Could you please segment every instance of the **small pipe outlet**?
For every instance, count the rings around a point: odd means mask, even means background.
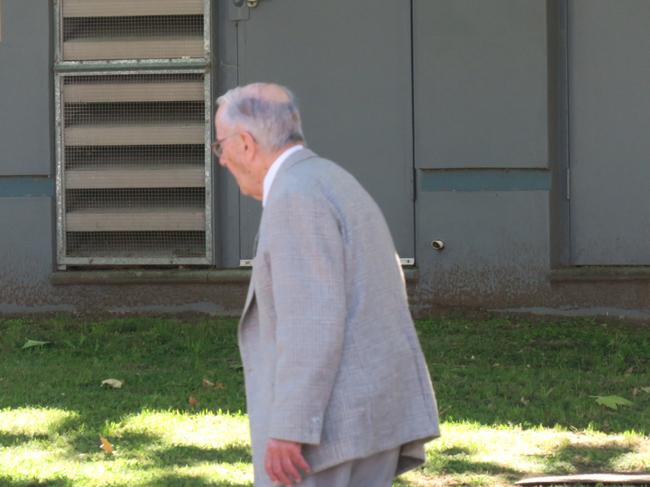
[[[433,240],[431,243],[432,248],[435,250],[440,251],[444,249],[445,245],[445,243],[441,240]]]

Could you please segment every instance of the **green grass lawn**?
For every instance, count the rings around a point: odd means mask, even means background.
[[[236,319],[130,317],[97,321],[63,316],[55,318],[0,319],[0,486],[208,486],[251,486],[253,481],[241,367],[236,344]],[[399,478],[395,486],[447,485],[508,485],[524,476],[604,471],[637,472],[650,471],[650,328],[591,320],[457,319],[441,318],[417,323],[438,397],[442,420],[442,438],[429,444],[426,466]],[[615,410],[596,403],[597,397],[616,395],[632,402]],[[99,387],[102,380],[112,378],[125,381],[121,389]],[[101,434],[116,448],[111,456],[99,448]],[[51,342],[43,346],[22,349],[28,339]],[[190,395],[199,403],[193,407],[188,403]],[[204,378],[215,386],[203,386]]]

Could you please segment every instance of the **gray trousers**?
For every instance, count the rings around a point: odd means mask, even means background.
[[[316,473],[305,478],[297,487],[391,487],[396,473],[400,451],[400,447],[378,453],[369,457],[353,460]]]

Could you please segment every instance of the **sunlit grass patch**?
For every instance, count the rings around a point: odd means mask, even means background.
[[[7,477],[14,480],[40,480],[62,478],[68,478],[70,473],[74,472],[67,458],[71,455],[65,442],[55,441],[48,439],[40,439],[38,440],[27,440],[9,447],[0,447],[0,479]]]
[[[78,418],[77,412],[54,408],[23,407],[21,408],[5,408],[0,411],[0,435],[10,435],[30,437],[49,435],[56,432],[67,423]]]
[[[645,441],[640,441],[636,442],[633,450],[629,452],[621,454],[610,462],[613,470],[618,471],[631,471],[650,472],[650,438],[646,438]]]
[[[487,426],[476,423],[443,423],[442,437],[427,445],[427,462],[420,470],[405,475],[401,485],[451,485],[494,486],[509,485],[522,478],[534,475],[553,475],[608,471],[629,472],[642,472],[648,470],[650,439],[637,433],[607,434],[593,430],[571,431],[561,428],[525,428],[515,425]]]
[[[243,413],[229,413],[219,411],[215,414],[205,410],[197,413],[183,412],[175,410],[165,411],[144,411],[126,417],[118,423],[112,423],[106,433],[119,436],[131,433],[137,433],[155,436],[160,441],[169,445],[178,445],[219,448],[233,444],[239,445],[247,443],[249,438],[248,419]]]
[[[103,433],[108,435],[115,448],[114,453],[109,455],[99,449],[99,431],[96,435],[96,448],[90,451],[79,451],[79,439],[86,434],[81,431],[69,431],[63,435],[50,426],[57,424],[53,418],[66,419],[69,415],[62,414],[47,416],[36,411],[4,410],[2,420],[16,420],[10,430],[25,433],[29,417],[39,418],[31,432],[38,431],[40,436],[17,436],[18,440],[0,448],[0,485],[16,482],[70,482],[74,485],[122,485],[126,486],[171,485],[210,485],[239,486],[252,484],[252,469],[248,439],[249,435],[246,415],[240,414],[204,411],[195,413],[175,410],[163,411],[144,410],[105,425]]]

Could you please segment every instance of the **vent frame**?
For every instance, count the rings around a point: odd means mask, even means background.
[[[104,71],[56,72],[54,81],[55,87],[56,193],[57,259],[57,264],[60,269],[65,269],[67,265],[82,266],[107,266],[174,265],[210,265],[214,263],[213,188],[213,173],[211,148],[212,92],[210,71],[205,69],[179,69]],[[68,189],[66,185],[65,126],[65,106],[63,95],[65,80],[71,77],[83,77],[87,78],[113,76],[150,76],[185,75],[188,74],[199,75],[203,80],[203,156],[204,200],[204,253],[200,256],[185,257],[172,255],[160,257],[143,255],[134,257],[106,256],[72,256],[68,254],[67,244],[66,193]]]
[[[53,0],[54,18],[54,62],[56,69],[71,69],[80,68],[90,69],[94,68],[103,69],[118,69],[145,68],[162,66],[177,67],[198,67],[205,66],[211,58],[211,0],[203,0],[203,17],[202,56],[158,56],[134,58],[88,59],[78,60],[66,59],[64,55],[64,5],[67,0]],[[111,0],[103,0],[107,2]]]

